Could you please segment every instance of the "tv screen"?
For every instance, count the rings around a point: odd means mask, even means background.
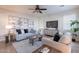
[[[46,23],[46,27],[49,28],[58,28],[58,21],[47,21]]]

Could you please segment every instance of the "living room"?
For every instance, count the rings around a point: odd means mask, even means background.
[[[52,43],[53,39],[57,31],[62,35],[65,35],[63,34],[67,33],[67,37],[68,37],[69,37],[72,32],[71,33],[71,28],[70,24],[71,22],[69,21],[78,20],[79,16],[79,6],[77,5],[1,5],[0,8],[0,34],[1,32],[0,37],[0,52],[10,52],[25,53],[40,52],[38,51],[39,49],[37,48],[40,48],[42,44],[45,44],[45,46],[46,47],[50,46],[53,45],[53,49],[50,47],[49,48],[49,49],[46,48],[48,52],[48,50],[54,50],[52,51],[57,53],[61,52],[68,53],[75,52],[75,53],[79,52],[78,47],[79,47],[78,45],[79,43],[76,43],[77,45],[77,49],[75,48],[72,50],[78,50],[76,51],[71,51],[72,49],[70,45],[72,43],[69,41],[68,40],[68,44],[66,44],[55,42]],[[73,38],[73,41],[78,41],[79,41],[79,39],[75,39],[75,40]],[[73,43],[73,47],[75,47],[75,43],[74,43]],[[48,41],[43,40],[43,39],[47,39]],[[38,39],[40,39],[41,37],[41,40],[38,41]],[[5,46],[9,46],[8,47],[7,49]],[[33,40],[36,40],[34,43]],[[4,41],[6,44],[3,43]],[[2,45],[2,44],[5,45],[3,46]],[[30,41],[31,43],[28,42]],[[48,43],[48,46],[46,46],[47,45]],[[1,47],[5,47],[4,48],[3,48]],[[52,22],[52,26],[51,24]],[[68,38],[65,38],[67,39],[68,39]],[[71,40],[72,42],[72,38]],[[29,32],[31,33],[28,33]],[[27,34],[24,34],[25,33]],[[42,41],[44,42],[41,42]],[[53,44],[50,44],[51,43]]]

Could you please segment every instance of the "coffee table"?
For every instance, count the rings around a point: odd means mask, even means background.
[[[45,53],[60,53],[62,52],[58,50],[47,45],[43,44],[43,45],[31,53],[44,53],[40,51],[44,49],[44,48],[48,48],[49,50],[49,51]]]
[[[42,41],[42,35],[32,35],[34,36],[30,36],[29,39],[29,44],[30,42],[33,46],[34,44],[34,42],[35,40]]]

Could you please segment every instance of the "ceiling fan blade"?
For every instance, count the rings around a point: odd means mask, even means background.
[[[45,8],[41,9],[39,10],[48,10]]]
[[[33,13],[37,12],[38,13],[42,13],[42,10],[48,10],[45,8],[40,8],[39,5],[36,5],[35,9],[31,9],[31,8],[28,10],[34,10]]]
[[[39,13],[41,13],[43,12],[39,10]]]

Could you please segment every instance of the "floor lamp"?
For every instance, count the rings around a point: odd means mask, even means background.
[[[7,25],[6,28],[8,31],[8,37],[10,43],[10,38],[12,37],[10,37],[12,26],[11,25]]]

